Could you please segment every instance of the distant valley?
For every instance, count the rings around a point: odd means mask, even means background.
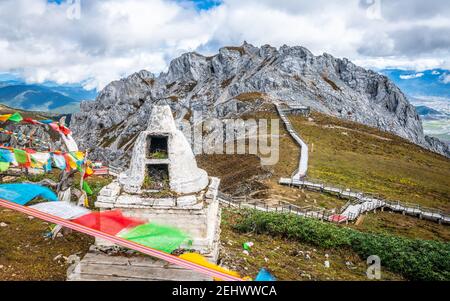
[[[0,103],[12,107],[19,109],[31,111],[46,111],[64,114],[73,113],[78,111],[80,102],[84,100],[95,100],[97,93],[95,90],[86,90],[79,85],[58,85],[53,83],[41,84],[29,84],[15,80],[0,81]]]

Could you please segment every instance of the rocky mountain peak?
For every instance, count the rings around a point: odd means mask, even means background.
[[[255,111],[261,104],[276,100],[291,104],[310,106],[312,109],[341,118],[354,121],[394,133],[426,148],[450,157],[448,146],[435,139],[425,137],[418,114],[398,87],[386,77],[370,70],[357,66],[347,59],[338,59],[327,53],[316,56],[307,49],[300,46],[291,47],[284,45],[278,49],[268,45],[257,47],[245,42],[242,46],[221,48],[216,55],[209,57],[193,52],[183,54],[171,62],[167,72],[156,76],[149,71],[143,70],[121,80],[112,82],[99,95],[95,102],[82,102],[81,111],[74,115],[72,127],[78,140],[83,148],[92,149],[94,156],[98,154],[100,160],[123,162],[130,150],[137,133],[143,129],[154,104],[169,104],[178,118],[191,119],[193,110],[201,110],[205,116],[224,118]]]

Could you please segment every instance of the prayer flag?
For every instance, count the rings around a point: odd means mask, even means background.
[[[187,242],[188,236],[180,230],[176,228],[148,223],[150,224],[141,225],[134,228],[127,232],[120,235],[119,236],[126,239],[167,253],[171,253],[180,247],[182,243]]]
[[[66,168],[66,161],[64,156],[59,154],[53,154],[53,160],[55,164],[56,167],[61,170],[65,170]]]
[[[73,221],[84,226],[104,232],[112,235],[116,235],[124,229],[129,228],[135,227],[144,223],[145,222],[135,219],[129,218],[123,215],[120,210],[113,210],[111,211],[97,212],[93,212],[89,214],[81,216]]]
[[[11,114],[3,114],[5,115],[0,115],[0,122],[5,122],[13,115]]]
[[[10,163],[8,162],[0,162],[0,172],[3,172],[9,169]]]
[[[22,121],[23,119],[23,117],[17,112],[13,114],[8,118],[8,121],[10,121],[18,123]]]
[[[34,184],[28,184],[23,183],[19,184],[0,184],[0,198],[9,201],[13,202],[20,205],[24,205],[34,199],[38,197],[51,201],[58,201],[57,197],[53,191],[46,187]]]
[[[15,158],[18,164],[23,166],[26,167],[30,167],[31,163],[30,162],[30,157],[28,153],[26,151],[18,149],[14,149],[14,152]]]
[[[83,181],[82,187],[85,192],[89,195],[92,195],[93,193],[90,187],[86,181]]]

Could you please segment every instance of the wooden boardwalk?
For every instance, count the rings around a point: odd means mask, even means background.
[[[297,187],[335,195],[341,198],[352,200],[342,209],[340,214],[342,221],[355,221],[361,214],[379,209],[383,210],[387,209],[392,211],[401,213],[407,215],[418,217],[422,219],[433,221],[444,224],[450,224],[450,216],[441,210],[424,207],[419,205],[387,200],[367,194],[363,193],[335,187],[329,185],[302,180],[297,180],[286,178],[281,178],[279,184]]]
[[[233,198],[223,193],[219,192],[218,199],[221,204],[227,207],[242,209],[252,209],[265,212],[286,213],[294,214],[303,217],[317,219],[330,222],[335,222],[339,223],[344,221],[336,211],[337,210],[328,210],[320,207],[310,206],[300,207],[283,201],[279,201],[275,204],[269,205],[266,201],[262,200],[239,198]]]
[[[305,177],[307,173],[308,167],[308,155],[309,153],[308,146],[301,137],[294,129],[291,123],[287,117],[283,109],[280,104],[276,103],[275,105],[278,113],[284,124],[286,129],[294,140],[299,146],[301,151],[299,161],[299,165],[297,170],[293,173],[292,178],[295,179],[300,179]]]

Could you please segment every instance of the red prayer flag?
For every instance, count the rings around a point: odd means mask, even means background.
[[[23,121],[24,122],[36,125],[41,124],[41,123],[36,120],[35,120],[31,118],[24,118]]]
[[[26,148],[25,151],[29,154],[34,154],[38,152],[32,149]]]
[[[59,128],[62,133],[67,136],[68,135],[72,133],[70,129],[64,126],[60,126]]]
[[[133,228],[140,225],[146,223],[136,219],[129,218],[124,216],[120,210],[111,210],[113,211],[98,212],[94,212],[80,217],[72,221],[84,226],[104,232],[111,235],[116,235],[124,229],[129,228]]]

